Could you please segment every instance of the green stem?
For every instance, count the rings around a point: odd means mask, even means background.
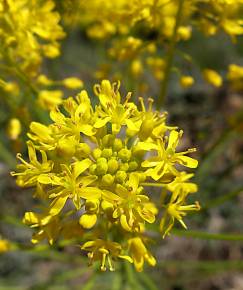
[[[126,262],[125,261],[124,265],[126,273],[126,278],[128,282],[128,285],[132,287],[137,290],[141,290],[142,288],[138,281],[137,280],[135,276],[134,271],[131,266],[130,263]]]
[[[168,52],[165,60],[165,64],[164,79],[163,79],[160,91],[160,96],[158,102],[158,107],[160,107],[166,102],[166,98],[167,90],[169,82],[171,70],[173,63],[175,49],[177,41],[177,33],[181,23],[182,15],[184,0],[177,0],[180,2],[178,4],[178,8],[176,16],[175,23],[171,40],[169,46]]]
[[[159,188],[164,187],[165,187],[166,184],[164,183],[155,183],[145,182],[140,184],[143,186],[157,187],[161,187]]]
[[[243,241],[243,234],[218,234],[205,232],[195,231],[187,231],[183,230],[173,229],[171,233],[174,235],[183,237],[187,237],[203,239],[208,240],[216,240],[233,241]]]
[[[236,190],[235,190],[228,193],[224,195],[214,199],[208,201],[202,208],[202,210],[208,209],[219,206],[220,205],[231,199],[239,194],[243,191],[243,188],[241,188]]]
[[[138,277],[139,277],[142,283],[143,284],[144,284],[147,290],[158,290],[157,286],[155,284],[151,278],[144,272],[140,272],[142,273],[138,273]]]

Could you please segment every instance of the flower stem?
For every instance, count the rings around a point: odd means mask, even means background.
[[[172,67],[174,56],[175,49],[177,40],[177,33],[181,23],[182,15],[184,0],[178,0],[178,8],[176,16],[175,23],[171,40],[169,46],[165,61],[165,66],[164,77],[161,86],[159,98],[158,103],[158,108],[165,104],[166,100],[167,90],[169,82],[171,69]]]
[[[152,183],[148,182],[141,183],[142,186],[144,186],[157,187],[162,188],[160,187],[165,187],[166,184],[164,183],[154,183],[150,182]]]
[[[173,229],[171,232],[173,235],[185,237],[189,237],[202,239],[209,240],[216,240],[235,241],[243,241],[243,234],[222,234],[212,233],[197,231],[187,231],[183,230]]]

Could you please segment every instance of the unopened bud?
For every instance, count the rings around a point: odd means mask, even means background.
[[[119,164],[117,160],[115,159],[110,159],[108,162],[108,172],[112,174],[116,172],[118,170]]]
[[[127,177],[127,176],[126,172],[119,170],[116,174],[115,178],[118,183],[123,183]]]
[[[123,148],[125,149],[121,149],[118,153],[118,157],[123,161],[126,162],[130,160],[131,156],[131,151],[127,149]]]
[[[111,174],[107,174],[103,176],[102,179],[102,184],[106,186],[109,186],[113,184],[114,180],[114,176],[111,175]]]

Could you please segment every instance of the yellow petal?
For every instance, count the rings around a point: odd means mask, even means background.
[[[51,203],[51,207],[49,213],[49,214],[53,216],[57,215],[63,208],[65,204],[67,199],[68,199],[68,196],[60,196],[62,197],[58,197]]]

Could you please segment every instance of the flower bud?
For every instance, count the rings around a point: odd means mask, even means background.
[[[79,222],[79,223],[83,228],[88,229],[92,228],[96,223],[97,221],[97,216],[94,214],[84,214],[80,217]]]
[[[112,149],[108,148],[106,148],[102,150],[102,152],[101,156],[105,158],[110,158],[112,155]]]
[[[138,163],[136,161],[132,161],[128,163],[129,165],[129,171],[135,171],[138,167]]]
[[[122,149],[118,152],[118,156],[121,160],[125,162],[130,160],[131,156],[131,150],[125,149],[126,148]]]
[[[129,167],[129,164],[127,163],[121,163],[120,166],[119,170],[120,169],[122,171],[126,171],[124,172],[128,171]]]
[[[119,164],[117,160],[115,159],[110,159],[108,162],[108,172],[112,174],[116,172],[118,170]]]
[[[120,170],[118,171],[117,172],[115,178],[118,183],[123,183],[127,177],[127,176],[126,172]]]
[[[96,173],[96,166],[97,168],[96,164],[92,164],[89,168],[89,171],[91,175],[95,175]]]
[[[114,180],[114,176],[111,175],[111,174],[107,174],[103,176],[102,179],[102,185],[107,186],[109,186],[113,184]]]
[[[111,134],[108,134],[104,136],[102,140],[103,146],[108,147],[112,146],[113,142],[114,142],[115,136]]]
[[[94,158],[97,159],[100,157],[102,152],[100,148],[95,148],[92,153]]]
[[[121,150],[123,146],[122,142],[123,141],[117,138],[114,140],[113,146],[113,150],[118,152],[119,151]]]
[[[108,165],[106,160],[104,157],[105,161],[101,161],[97,162],[96,173],[98,176],[101,176],[106,174],[108,169]],[[100,157],[99,161],[101,159]]]

